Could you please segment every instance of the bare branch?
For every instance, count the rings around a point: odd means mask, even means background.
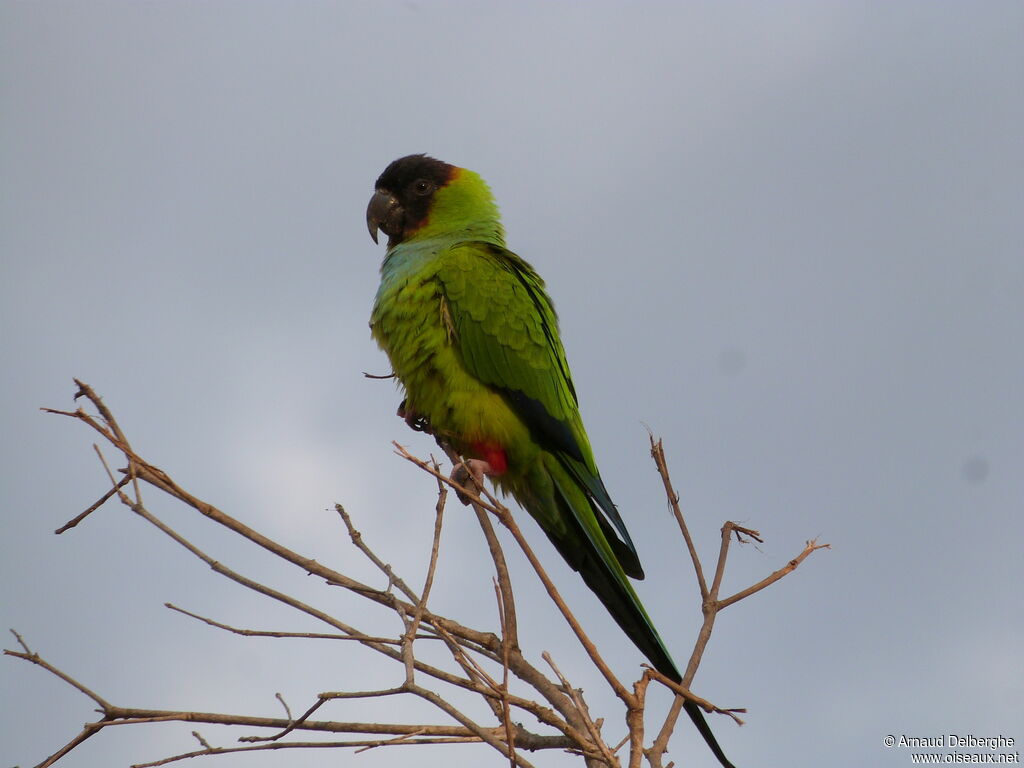
[[[340,503],[336,503],[335,508],[347,528],[350,538],[355,546],[389,579],[389,584],[395,584],[411,601],[415,602],[419,600],[419,596],[400,579],[394,573],[390,565],[383,562],[366,544],[360,531],[355,527],[351,517]]]
[[[100,507],[120,490],[125,485],[131,481],[131,477],[126,476],[116,483],[117,484],[81,513],[54,531],[54,533],[59,535],[76,526],[89,515]]]
[[[281,704],[284,709],[289,721],[293,720],[292,714],[290,709],[287,703],[280,692],[276,692],[275,697]]]
[[[667,498],[688,549],[698,582],[702,601],[707,599],[709,593],[698,554],[679,505],[679,495],[674,488],[669,473],[665,456],[663,442],[660,438],[656,441],[652,432],[648,428],[648,433],[651,449],[651,453],[664,486]]]
[[[424,613],[432,585],[437,565],[445,504],[447,494],[443,485],[438,481],[438,499],[435,509],[435,523],[433,533],[430,558],[428,568],[420,598],[416,603],[413,615],[404,634],[402,647],[406,671],[406,679],[409,684],[413,682],[414,669],[413,644]]]
[[[275,742],[251,746],[210,748],[177,755],[150,762],[133,764],[130,768],[155,768],[175,762],[196,757],[233,753],[291,749],[322,749],[355,748],[355,753],[382,746],[409,746],[435,744],[480,743],[480,739],[473,737],[441,737],[415,738],[411,734],[385,740],[359,740],[312,742]]]
[[[743,725],[744,721],[738,717],[736,713],[747,713],[746,708],[721,708],[702,698],[695,695],[687,688],[675,682],[653,668],[648,667],[645,674],[649,678],[654,679],[663,684],[682,698],[694,702],[706,712],[723,714],[729,716],[739,725]]]
[[[112,705],[37,655],[15,651],[5,650],[5,654],[31,661],[88,695],[103,706],[104,719],[87,725],[84,731],[64,748],[42,764],[47,766],[102,728],[117,725],[176,721],[228,725],[242,725],[283,729],[341,733],[367,733],[410,736],[415,735],[441,736],[458,739],[483,740],[502,750],[501,743],[493,733],[480,728],[430,692],[423,689],[410,691],[427,699],[464,723],[464,727],[435,725],[417,725],[324,721],[309,721],[307,716],[327,700],[350,696],[346,694],[323,693],[316,704],[297,720],[190,711],[174,711],[116,707]],[[546,737],[527,734],[531,749],[564,748],[572,744],[563,737]],[[358,696],[384,695],[391,692],[361,692]],[[216,754],[225,750],[215,749],[192,754]],[[517,757],[517,764],[529,768],[529,763]],[[244,741],[258,741],[257,737],[245,737]],[[359,742],[359,746],[379,743],[375,742]],[[346,746],[356,746],[351,742],[346,742]]]
[[[831,549],[831,544],[817,544],[816,538],[806,542],[804,550],[797,556],[791,560],[787,564],[756,584],[718,602],[717,606],[719,610],[735,603],[771,585],[793,571],[813,552],[820,549]]]
[[[282,738],[296,729],[301,727],[309,720],[307,719],[329,700],[320,695],[317,702],[310,706],[297,720],[292,718],[290,711],[286,709],[288,716],[287,724],[284,729],[277,733],[267,737],[262,737],[252,736],[239,738],[239,742],[253,742],[276,741]]]
[[[485,501],[473,490],[463,487],[429,467],[426,463],[411,454],[403,447],[395,443],[396,449],[400,455],[459,491],[469,498],[473,504],[477,504],[496,515],[501,523],[508,529],[540,578],[549,596],[554,602],[593,661],[620,699],[628,703],[632,695],[615,676],[566,604],[552,581],[529,545],[508,509],[488,494],[490,501]]]
[[[48,768],[54,764],[82,743],[99,732],[102,723],[91,723],[86,725],[84,729],[60,749],[38,764],[34,768]]]
[[[41,667],[90,698],[105,712],[112,710],[112,705],[98,694],[78,681],[52,665],[41,657],[38,653],[28,651],[22,652],[4,649],[4,655],[20,658]],[[11,629],[23,647],[27,648],[18,634]]]
[[[501,522],[511,533],[541,580],[549,596],[555,603],[587,653],[618,697],[629,707],[633,704],[632,695],[616,677],[567,605],[526,540],[511,514],[506,509],[500,518]]]
[[[15,630],[13,628],[9,629],[9,630],[23,649],[26,654],[34,655],[21,635]]]
[[[213,748],[209,743],[197,730],[193,730],[191,734],[200,744],[203,747],[207,749],[211,749]]]
[[[647,691],[651,677],[645,674],[634,685],[634,692],[635,706],[627,710],[626,719],[628,731],[627,738],[630,745],[628,767],[633,768],[640,768],[642,757],[644,753],[643,744],[645,733],[644,711]]]
[[[328,632],[292,632],[246,629],[225,624],[165,602],[166,607],[215,628],[243,636],[353,641],[404,666],[405,674],[401,684],[375,690],[320,692],[296,718],[281,693],[274,694],[284,710],[285,718],[255,717],[240,714],[117,707],[38,656],[13,629],[22,651],[4,650],[4,654],[36,664],[95,701],[102,715],[36,768],[48,767],[99,731],[115,726],[165,722],[201,723],[270,730],[270,735],[243,735],[243,746],[214,747],[195,730],[191,734],[202,748],[138,765],[134,768],[153,768],[199,756],[276,749],[354,748],[358,751],[383,747],[433,744],[484,743],[496,751],[514,768],[533,768],[525,753],[532,750],[559,749],[580,755],[590,767],[620,768],[619,749],[629,743],[628,768],[639,768],[644,756],[653,768],[660,768],[674,725],[686,702],[740,721],[741,709],[722,709],[693,694],[689,688],[710,637],[718,611],[774,583],[799,566],[814,550],[829,547],[810,540],[802,553],[767,578],[727,598],[719,600],[731,539],[761,541],[759,532],[728,522],[723,526],[718,559],[712,580],[708,585],[669,473],[662,442],[649,433],[651,452],[694,568],[701,595],[703,622],[680,685],[649,667],[630,690],[614,675],[566,603],[524,537],[509,509],[485,488],[466,488],[442,474],[436,461],[424,462],[396,443],[397,453],[435,478],[438,493],[429,559],[421,592],[414,590],[369,546],[342,505],[335,506],[353,544],[388,580],[385,588],[375,588],[287,548],[185,490],[172,477],[137,454],[108,407],[89,385],[77,380],[76,399],[85,398],[98,412],[46,410],[83,422],[126,458],[127,466],[116,479],[98,444],[94,446],[112,487],[96,502],[56,531],[67,532],[116,495],[119,501],[220,575],[328,625]],[[140,486],[144,482],[328,585],[342,588],[395,614],[404,627],[400,638],[372,636],[306,602],[232,570],[151,513],[143,502]],[[592,717],[580,690],[571,686],[546,652],[543,656],[555,674],[551,678],[531,664],[521,653],[514,595],[506,560],[491,514],[508,530],[599,672],[625,706],[626,737],[611,749],[601,734],[603,719]],[[454,488],[473,508],[494,562],[499,633],[480,631],[430,611],[428,603],[441,555],[440,545],[448,488]],[[362,700],[394,696],[415,696],[442,712],[445,724],[348,722],[310,719],[334,700]],[[651,748],[643,749],[648,687],[652,680],[663,684],[676,695]],[[497,722],[485,724],[455,705],[444,684],[479,695]],[[417,640],[441,641],[450,654],[440,668],[417,658]],[[529,714],[554,733],[533,733],[514,721],[513,708]],[[331,741],[296,741],[299,733],[348,734],[357,738]],[[513,678],[533,688],[538,700],[511,693]],[[399,412],[413,428],[433,434],[429,423],[403,411]],[[456,467],[463,461],[438,435],[433,435]],[[500,665],[500,676],[490,664]]]
[[[590,716],[589,711],[584,702],[580,691],[572,686],[558,668],[550,654],[546,651],[542,653],[542,657],[550,666],[559,680],[563,689],[572,699],[581,713],[590,738],[591,743],[597,750],[601,759],[611,768],[615,768],[619,765],[618,761],[607,747],[596,724]]]
[[[367,642],[397,645],[401,643],[400,639],[375,636],[339,634],[333,633],[296,632],[256,630],[234,627],[194,613],[168,602],[164,604],[167,608],[196,619],[206,624],[241,636],[283,638],[320,639]],[[417,635],[417,639],[437,640],[436,635]]]

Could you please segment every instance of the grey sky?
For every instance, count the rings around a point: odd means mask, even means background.
[[[320,690],[386,687],[399,674],[350,649],[224,636],[162,608],[164,600],[244,627],[316,628],[224,581],[122,508],[110,505],[61,538],[51,532],[106,490],[85,429],[35,409],[70,406],[75,375],[104,395],[138,449],[192,491],[298,550],[369,579],[329,506],[342,501],[386,558],[420,580],[432,523],[432,482],[391,454],[392,438],[425,455],[433,446],[395,419],[395,387],[361,375],[389,369],[365,326],[383,251],[369,240],[362,217],[375,177],[395,156],[422,151],[481,172],[497,194],[512,248],[536,265],[554,296],[594,452],[647,567],[639,592],[677,657],[686,658],[700,620],[695,590],[646,450],[645,424],[664,437],[675,480],[703,555],[712,557],[725,518],[760,529],[766,544],[733,552],[726,587],[737,590],[783,565],[812,536],[833,543],[783,582],[722,614],[694,689],[719,704],[749,708],[743,729],[717,718],[713,726],[737,766],[909,766],[909,750],[883,748],[885,734],[1024,737],[1024,613],[1021,600],[1024,479],[1024,229],[1023,225],[1024,9],[1017,3],[472,4],[468,3],[0,3],[0,402],[2,425],[0,612],[44,656],[119,704],[280,714],[275,691],[302,710]],[[93,716],[90,702],[27,663],[0,662],[0,762],[27,767],[41,760]],[[450,509],[433,605],[496,627],[487,558],[470,516]],[[549,650],[610,719],[615,711],[520,560],[513,557],[525,651]],[[150,492],[152,508],[231,566],[300,591],[339,613],[351,605]],[[71,768],[138,763],[195,747],[186,725],[127,727],[96,737],[61,763]],[[523,516],[558,582],[626,676],[642,659]],[[500,760],[481,751],[390,750],[335,757],[362,767]],[[672,748],[678,766],[711,766],[714,760],[685,725]],[[417,719],[392,701],[358,711],[340,704],[327,714],[338,719]],[[280,766],[281,756],[218,757],[219,765]],[[289,766],[322,765],[324,754],[288,756]],[[545,755],[539,765],[574,765],[567,755]],[[210,740],[228,744],[232,734],[201,728]]]

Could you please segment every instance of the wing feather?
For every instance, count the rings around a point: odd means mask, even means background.
[[[598,473],[578,409],[578,401],[558,331],[556,312],[540,277],[527,262],[506,249],[488,243],[462,243],[444,254],[437,274],[455,331],[455,338],[465,366],[473,376],[501,392],[514,412],[520,417],[540,444],[555,455],[591,499],[601,528],[626,572],[639,579],[644,575],[629,534]]]

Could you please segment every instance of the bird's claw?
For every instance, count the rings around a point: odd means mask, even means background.
[[[431,430],[429,420],[425,417],[418,414],[408,409],[406,404],[407,400],[403,400],[400,404],[397,411],[397,415],[404,420],[409,427],[414,431],[423,432],[430,434]]]
[[[474,491],[478,494],[484,489],[483,480],[484,475],[490,473],[491,468],[487,461],[477,459],[467,459],[455,467],[451,474],[451,480],[458,485],[469,490]],[[468,495],[457,489],[456,493],[459,500],[463,505],[468,505],[473,501]]]

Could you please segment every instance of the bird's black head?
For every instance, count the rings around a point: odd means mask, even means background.
[[[376,243],[378,229],[389,236],[388,247],[399,243],[422,226],[427,220],[434,193],[448,183],[457,171],[456,167],[423,154],[405,156],[392,162],[376,181],[375,192],[367,208],[367,225],[372,237]]]

